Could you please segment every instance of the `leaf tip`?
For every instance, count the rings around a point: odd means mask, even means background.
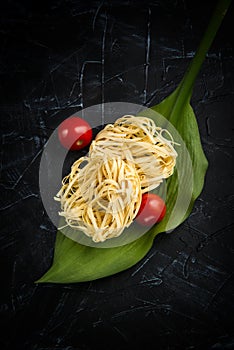
[[[51,282],[51,280],[49,274],[50,270],[49,270],[43,275],[42,276],[42,277],[33,282],[36,284],[39,284],[44,283]]]
[[[41,278],[33,282],[36,284],[39,284],[47,282],[46,279],[45,281],[43,277],[41,277]]]

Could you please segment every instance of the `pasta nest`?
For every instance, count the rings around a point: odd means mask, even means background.
[[[96,137],[91,144],[88,156],[78,159],[72,166],[70,174],[62,180],[62,187],[55,199],[61,202],[61,210],[59,214],[65,218],[67,225],[73,228],[81,230],[95,242],[102,242],[113,237],[117,237],[132,223],[138,212],[141,202],[142,194],[159,186],[162,181],[172,175],[176,161],[177,153],[174,148],[174,141],[168,131],[155,126],[154,120],[144,117],[137,117],[128,115],[118,119],[114,124],[108,124]],[[170,138],[163,137],[163,133]]]
[[[168,130],[157,127],[151,119],[144,117],[138,117],[127,115],[119,119],[118,118],[114,124],[109,124],[101,131],[99,133],[91,144],[89,154],[91,158],[102,157],[108,152],[108,155],[114,157],[119,156],[130,161],[134,164],[141,181],[141,186],[143,193],[147,192],[154,189],[159,186],[162,181],[172,175],[173,173],[176,162],[177,153],[174,148],[175,143],[171,135]],[[164,133],[169,139],[163,136]]]

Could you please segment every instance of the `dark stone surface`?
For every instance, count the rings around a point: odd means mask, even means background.
[[[154,105],[169,94],[179,82],[199,43],[213,8],[213,1],[96,1],[56,0],[48,2],[1,1],[0,111],[1,115],[1,195],[0,199],[1,225],[0,248],[1,258],[1,349],[41,350],[46,349],[127,349],[131,348],[162,349],[234,349],[233,258],[234,243],[233,236],[233,116],[234,70],[232,33],[233,21],[233,7],[229,12],[204,63],[195,86],[192,102],[198,121],[203,145],[209,164],[204,190],[196,202],[191,217],[172,234],[161,234],[155,240],[154,246],[145,258],[134,267],[117,275],[93,282],[71,285],[37,285],[33,283],[51,266],[56,231],[44,211],[40,198],[38,184],[38,169],[43,146],[53,130],[66,117],[84,107],[103,102],[120,101]]]

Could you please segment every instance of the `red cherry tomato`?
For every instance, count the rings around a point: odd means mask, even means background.
[[[72,150],[79,150],[85,147],[91,142],[92,138],[92,130],[91,126],[83,119],[75,116],[73,117],[68,118],[61,123],[58,128],[58,136],[61,143],[65,148]]]
[[[142,200],[140,208],[137,215],[136,220],[140,225],[145,226],[152,226],[157,223],[161,221],[164,217],[166,213],[166,207],[165,203],[162,198],[155,194],[151,193],[146,193],[142,195]]]

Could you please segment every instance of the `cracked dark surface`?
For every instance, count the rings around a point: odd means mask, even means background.
[[[43,209],[38,188],[38,168],[43,147],[54,129],[63,119],[82,108],[102,102],[121,101],[149,105],[154,105],[169,94],[179,83],[193,55],[202,36],[213,6],[213,1],[97,1],[55,0],[46,4],[22,1],[4,1],[1,5],[1,51],[0,68],[1,158],[0,201],[1,223],[0,249],[1,255],[1,349],[28,349],[32,350],[53,349],[122,349],[137,348],[162,349],[234,349],[233,259],[233,218],[234,193],[233,188],[233,121],[234,67],[231,25],[233,12],[231,8],[208,54],[195,86],[192,102],[198,121],[202,142],[209,164],[204,190],[195,204],[192,214],[173,234],[161,234],[155,240],[153,247],[146,257],[134,267],[117,275],[93,282],[71,285],[37,285],[33,283],[51,266],[56,231]]]

